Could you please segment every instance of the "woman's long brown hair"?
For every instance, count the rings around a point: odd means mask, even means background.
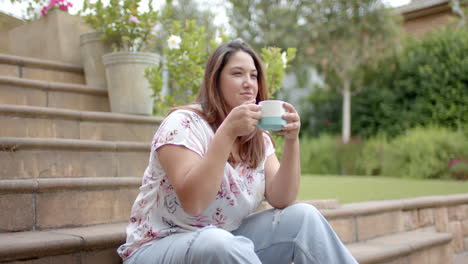
[[[258,91],[256,99],[256,102],[267,100],[267,90],[265,78],[265,74],[261,60],[250,46],[240,39],[237,39],[221,45],[210,55],[206,65],[204,77],[198,94],[196,99],[196,103],[200,104],[202,108],[202,113],[190,107],[181,107],[184,109],[189,109],[196,112],[204,118],[210,125],[215,132],[230,112],[223,96],[220,85],[220,78],[221,72],[233,54],[239,51],[245,52],[251,56],[254,62],[257,72]],[[239,137],[235,143],[237,145],[241,162],[245,164],[250,168],[257,168],[264,157],[265,153],[265,149],[262,130],[257,130],[252,134],[247,136]],[[231,152],[228,162],[234,165],[235,161]]]

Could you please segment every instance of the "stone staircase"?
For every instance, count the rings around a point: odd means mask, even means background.
[[[122,263],[114,250],[125,240],[125,226],[145,168],[147,164],[151,139],[162,118],[109,113],[107,91],[84,85],[83,70],[79,67],[62,63],[0,54],[0,263],[77,263]],[[468,263],[468,194],[349,204],[332,204],[333,209],[320,209],[361,264],[417,264],[421,263],[454,264]],[[318,207],[322,207],[319,203],[310,201]]]
[[[0,262],[15,263],[121,263],[114,249],[124,240],[124,232],[132,204],[138,192],[141,176],[147,164],[151,139],[162,118],[109,113],[108,91],[84,85],[83,68],[63,63],[8,55],[0,55],[0,212]]]

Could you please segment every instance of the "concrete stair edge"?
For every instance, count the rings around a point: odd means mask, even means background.
[[[0,262],[19,260],[64,254],[89,250],[115,247],[121,244],[125,239],[125,232],[126,222],[106,224],[85,227],[53,229],[44,231],[31,231],[12,233],[6,233],[0,234]]]
[[[16,65],[22,67],[37,68],[51,70],[69,72],[84,74],[83,66],[63,62],[36,58],[20,56],[16,55],[4,54],[0,54],[0,64]]]
[[[347,247],[360,264],[365,264],[382,263],[406,256],[414,252],[449,243],[452,239],[452,235],[448,233],[444,233],[422,232],[417,230],[415,231],[403,232],[384,236],[364,241],[358,241],[358,242],[346,245]]]
[[[39,80],[25,79],[21,78],[13,77],[0,76],[0,84],[13,85],[20,86],[26,88],[66,92],[86,94],[108,97],[108,91],[96,87],[92,87],[87,85],[76,84],[53,82],[43,81]]]
[[[0,234],[0,262],[11,261],[21,259],[35,258],[77,252],[87,250],[107,248],[115,248],[125,241],[125,229],[127,222],[116,223],[74,228],[64,228],[41,231],[28,231],[24,232]],[[432,233],[416,231],[407,232],[389,235],[366,241],[359,242],[345,245],[361,264],[366,264],[381,263],[385,261],[389,261],[406,256],[414,252],[449,243],[452,238],[451,234],[445,233]]]
[[[149,151],[151,147],[151,143],[135,142],[113,141],[101,141],[77,139],[42,138],[24,138],[4,137],[0,139],[0,151],[15,152],[21,150],[46,149],[49,150],[71,150],[94,151],[112,151],[121,152],[130,151],[145,152]]]
[[[327,209],[321,210],[322,214],[328,219],[332,219],[375,214],[393,211],[418,209],[439,207],[463,204],[468,203],[468,194],[454,194],[452,195],[424,196],[422,197],[410,198],[395,200],[389,200],[353,203],[345,204],[335,210]]]
[[[107,189],[126,188],[131,187],[138,188],[141,184],[141,177],[85,177],[81,178],[49,178],[31,179],[9,180],[0,180],[0,194],[36,193],[52,192],[70,190],[85,190],[89,191],[92,190]]]
[[[21,105],[10,105],[0,104],[0,114],[24,116],[25,117],[40,117],[55,118],[74,119],[82,121],[95,121],[118,122],[144,123],[153,124],[160,124],[164,118],[163,117],[147,116],[142,116],[126,114],[105,112],[88,111],[65,109],[59,108],[45,107]]]

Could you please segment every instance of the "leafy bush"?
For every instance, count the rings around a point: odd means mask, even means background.
[[[380,175],[410,178],[456,178],[450,170],[449,162],[459,157],[468,157],[468,142],[467,138],[462,131],[453,131],[449,129],[440,127],[433,126],[428,128],[419,127],[409,130],[404,134],[397,137],[390,141],[382,136],[376,137],[367,141],[363,149],[359,158],[359,166],[365,175]]]
[[[353,99],[353,131],[363,136],[368,137],[383,132],[392,137],[396,136],[408,129],[417,126],[426,126],[432,124],[453,128],[458,128],[468,123],[468,32],[464,30],[445,29],[427,35],[421,40],[410,40],[405,43],[403,51],[399,54],[386,58],[380,62],[381,67],[375,71],[368,71],[365,84],[365,90]]]
[[[455,159],[450,161],[448,165],[450,174],[453,178],[461,180],[468,180],[468,158],[457,158]]]
[[[339,174],[340,172],[339,163],[337,157],[337,138],[333,136],[327,134],[323,134],[316,138],[313,138],[308,136],[304,136],[300,138],[301,159],[301,163],[302,173],[306,174]]]
[[[468,141],[461,131],[452,131],[446,128],[436,127],[431,127],[427,128],[417,127],[396,138],[391,142],[388,154],[385,158],[382,175],[392,175],[401,177],[420,178],[450,178],[448,164],[449,161],[459,156],[468,157]]]
[[[341,132],[341,123],[342,101],[341,94],[335,90],[326,90],[321,87],[316,87],[313,93],[307,98],[303,98],[301,101],[301,132],[302,134],[306,133],[310,135],[317,136],[323,133],[332,134],[337,134]]]
[[[388,140],[386,136],[382,134],[378,135],[378,136],[368,139],[365,143],[358,158],[357,165],[358,171],[365,175],[381,175],[384,159],[384,154],[387,150],[389,145]]]

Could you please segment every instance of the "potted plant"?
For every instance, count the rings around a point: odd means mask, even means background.
[[[83,10],[84,15],[86,22],[99,32],[102,32],[102,39],[109,41],[113,52],[102,55],[102,62],[104,65],[111,108],[111,112],[148,115],[152,114],[153,105],[152,92],[146,79],[144,74],[146,67],[159,64],[159,55],[150,51],[149,43],[154,37],[153,29],[158,19],[158,13],[152,8],[152,0],[148,1],[148,5],[145,12],[137,11],[142,0],[110,0],[108,5],[104,5],[101,0],[91,3],[87,0],[85,0]]]

